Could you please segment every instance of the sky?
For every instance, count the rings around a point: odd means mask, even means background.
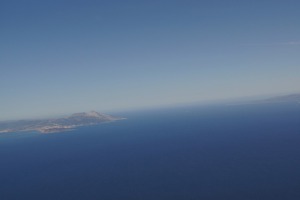
[[[300,91],[300,0],[254,0],[250,1],[228,0],[113,0],[0,0],[0,120],[48,116],[59,114],[94,110],[108,112],[171,105],[194,102],[200,102],[260,95],[286,94]]]

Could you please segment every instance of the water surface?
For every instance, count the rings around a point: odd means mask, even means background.
[[[300,140],[300,104],[270,104],[263,105],[216,106],[204,107],[187,107],[130,113],[122,113],[128,119],[96,126],[82,127],[74,131],[61,133],[43,135],[34,133],[18,133],[0,136],[0,200],[29,199],[64,199],[105,199],[152,200],[168,199],[172,200],[181,199],[218,199],[243,200],[260,199],[265,200],[300,199],[300,152],[299,148]]]

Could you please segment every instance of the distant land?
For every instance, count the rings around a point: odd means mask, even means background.
[[[296,102],[300,103],[300,93],[294,93],[296,94],[291,94],[287,95],[277,96],[269,98],[263,100],[263,102]]]
[[[19,120],[0,121],[0,133],[5,133],[27,131],[36,131],[42,133],[53,133],[73,130],[77,127],[95,125],[107,122],[112,122],[118,120],[124,119],[126,118],[117,117],[105,114],[100,113],[95,111],[90,112],[75,113],[67,117],[44,119]],[[294,94],[284,95],[280,96],[276,96],[264,99],[251,101],[243,101],[232,105],[247,104],[274,103],[300,103],[300,93],[296,93]]]
[[[92,112],[88,112],[76,113],[71,115],[67,117],[47,119],[25,120],[4,121],[0,121],[0,133],[5,133],[25,131],[37,131],[41,133],[53,133],[67,131],[75,129],[76,127],[85,126],[95,125],[107,122],[112,122],[118,120],[124,119],[125,118],[116,117],[109,115],[104,114],[94,111],[90,111]]]
[[[270,97],[266,98],[262,98],[253,100],[237,100],[236,102],[228,104],[231,105],[236,105],[253,104],[259,104],[280,103],[296,103],[296,104],[300,103],[300,93],[295,93],[293,94],[283,95]]]

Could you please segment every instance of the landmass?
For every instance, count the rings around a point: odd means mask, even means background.
[[[77,127],[95,125],[107,122],[112,122],[117,120],[126,119],[124,118],[111,116],[111,115],[104,114],[94,111],[90,112],[75,113],[67,117],[58,118],[44,119],[26,120],[4,121],[0,121],[0,133],[5,133],[25,131],[36,131],[42,133],[54,133],[73,130]]]
[[[300,93],[294,93],[296,94],[292,94],[279,96],[272,97],[264,100],[264,102],[296,102],[300,103]]]
[[[256,104],[270,104],[268,103],[276,104],[280,103],[296,104],[300,104],[300,93],[296,93],[292,94],[284,95],[270,97],[268,98],[262,98],[254,100],[241,100],[237,101],[234,103],[228,104],[231,105],[239,105]]]

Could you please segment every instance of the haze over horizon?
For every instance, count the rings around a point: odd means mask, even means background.
[[[252,96],[295,93],[300,91],[300,25],[300,1],[291,0],[283,1],[260,0],[248,1],[167,1],[96,1],[92,0],[60,1],[1,1],[0,6],[1,41],[0,106],[1,113],[0,120],[15,119],[91,110],[112,111],[196,102]]]

